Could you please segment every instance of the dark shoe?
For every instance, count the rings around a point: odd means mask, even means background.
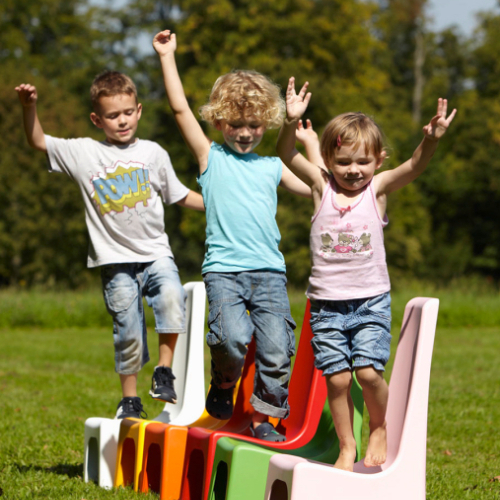
[[[173,381],[175,378],[170,367],[162,366],[157,366],[154,371],[152,378],[152,385],[149,394],[155,399],[174,404],[177,402],[177,396],[173,385]]]
[[[282,442],[286,440],[286,437],[281,434],[277,432],[273,425],[268,422],[264,422],[258,426],[254,430],[253,425],[250,427],[253,437],[266,441],[275,442]]]
[[[228,389],[223,389],[218,387],[211,383],[210,389],[206,401],[206,410],[211,416],[220,420],[227,420],[232,416],[233,410],[233,398],[234,386]]]
[[[116,414],[115,419],[134,418],[147,418],[147,414],[143,411],[143,406],[139,397],[124,397],[118,405]]]

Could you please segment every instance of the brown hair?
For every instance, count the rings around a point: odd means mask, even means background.
[[[124,74],[119,72],[106,70],[97,75],[94,79],[90,88],[90,93],[92,106],[95,112],[99,112],[99,99],[102,97],[108,97],[122,94],[133,95],[137,103],[137,90],[135,85],[131,78]]]
[[[384,136],[380,128],[371,117],[359,112],[349,112],[337,116],[328,123],[322,135],[321,142],[321,153],[327,166],[331,165],[335,157],[336,151],[343,145],[352,145],[357,148],[362,144],[364,144],[366,155],[371,151],[378,160],[384,152]]]
[[[202,119],[214,126],[217,121],[223,119],[230,120],[237,120],[241,117],[248,117],[263,124],[267,128],[280,128],[285,114],[285,103],[280,91],[280,87],[265,76],[257,72],[248,70],[235,70],[218,78],[213,87],[208,102],[199,109]]]

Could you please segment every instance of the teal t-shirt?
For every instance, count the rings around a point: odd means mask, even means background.
[[[206,251],[201,273],[214,272],[237,272],[257,270],[285,271],[284,257],[279,250],[281,236],[276,222],[277,200],[277,187],[281,181],[282,163],[278,157],[261,157],[255,153],[239,154],[224,145],[213,142],[210,150],[207,169],[197,178],[201,188],[206,211]]]

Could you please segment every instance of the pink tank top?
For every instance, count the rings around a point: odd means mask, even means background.
[[[388,223],[387,215],[382,220],[379,214],[373,189],[373,178],[350,207],[342,208],[336,202],[336,185],[332,175],[329,182],[325,189],[318,212],[313,216],[310,237],[312,267],[307,296],[312,299],[321,300],[346,300],[366,298],[382,294],[390,290],[390,284],[386,261],[383,234],[383,229]]]

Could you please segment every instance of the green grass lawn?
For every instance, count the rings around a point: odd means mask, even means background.
[[[15,292],[0,292],[0,497],[10,499],[76,500],[158,498],[156,494],[138,495],[128,489],[106,491],[92,484],[83,484],[83,436],[85,419],[91,416],[113,417],[120,395],[118,378],[114,372],[111,324],[103,305],[100,291],[65,293]],[[499,294],[422,291],[407,290],[393,294],[393,352],[395,348],[405,302],[414,295],[437,296],[442,299],[432,367],[428,426],[427,461],[427,499],[498,499],[500,496],[500,444],[500,372],[497,367],[500,353],[500,305]],[[147,413],[152,417],[158,414],[162,406],[147,395],[154,363],[149,363],[139,375],[139,390]],[[294,317],[300,325],[306,300],[301,292],[290,295]],[[152,360],[157,356],[156,335],[152,327],[149,335]],[[366,431],[363,440],[366,448]]]

